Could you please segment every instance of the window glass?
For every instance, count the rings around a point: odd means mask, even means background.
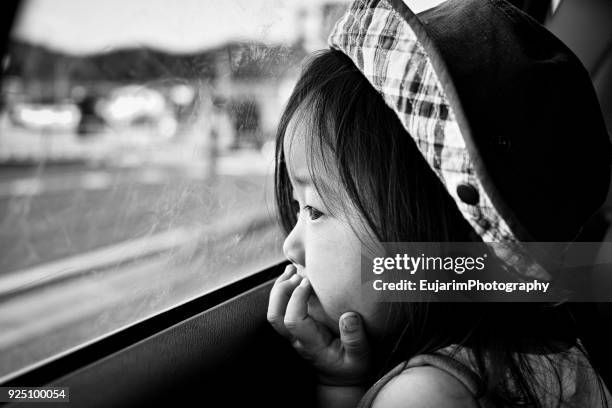
[[[74,348],[282,261],[282,236],[275,220],[273,194],[273,140],[277,121],[298,74],[300,62],[308,52],[325,47],[326,36],[348,3],[305,0],[212,1],[184,0],[174,4],[164,0],[32,0],[23,3],[13,31],[11,42],[2,62],[3,75],[0,118],[0,380]]]

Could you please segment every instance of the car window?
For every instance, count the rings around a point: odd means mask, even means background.
[[[299,71],[300,63],[308,52],[325,47],[327,32],[348,3],[301,0],[228,0],[223,2],[140,0],[121,1],[35,0],[23,1],[4,60],[0,116],[0,380],[44,361],[282,261],[282,236],[275,220],[273,194],[273,142],[276,123]]]

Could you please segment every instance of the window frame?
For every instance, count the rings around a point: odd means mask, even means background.
[[[285,261],[255,273],[215,290],[147,318],[103,337],[76,347],[68,351],[40,362],[33,366],[25,368],[7,376],[0,382],[0,386],[6,387],[26,385],[30,387],[44,385],[112,355],[192,318],[239,297],[249,291],[279,276],[289,262]]]

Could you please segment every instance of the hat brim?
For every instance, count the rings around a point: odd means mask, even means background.
[[[434,39],[429,35],[425,26],[418,16],[401,0],[387,0],[396,12],[400,14],[413,31],[421,45],[427,54],[447,98],[451,106],[472,163],[477,175],[492,203],[513,232],[518,241],[535,241],[524,226],[519,222],[517,217],[503,199],[486,167],[482,159],[483,155],[479,150],[474,138],[472,130],[460,97],[452,77],[445,61],[437,47]]]
[[[380,94],[387,105],[393,109],[430,167],[440,179],[460,211],[484,242],[507,243],[512,250],[498,254],[506,264],[523,276],[547,280],[552,276],[527,254],[521,253],[516,244],[524,240],[530,240],[526,230],[519,224],[511,210],[505,205],[482,160],[473,137],[473,132],[446,63],[420,19],[400,0],[355,0],[344,15],[336,24],[328,40],[329,46],[346,54]],[[458,192],[463,185],[476,191],[477,201],[463,199]]]

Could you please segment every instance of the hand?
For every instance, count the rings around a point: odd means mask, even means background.
[[[292,345],[301,356],[310,362],[317,371],[322,384],[338,386],[348,386],[363,385],[368,381],[371,365],[371,354],[361,317],[355,312],[344,313],[339,320],[339,338],[335,337],[325,325],[309,316],[307,301],[313,290],[307,278],[299,279],[294,265],[289,265],[275,283],[270,294],[267,318],[276,331],[291,341]]]

